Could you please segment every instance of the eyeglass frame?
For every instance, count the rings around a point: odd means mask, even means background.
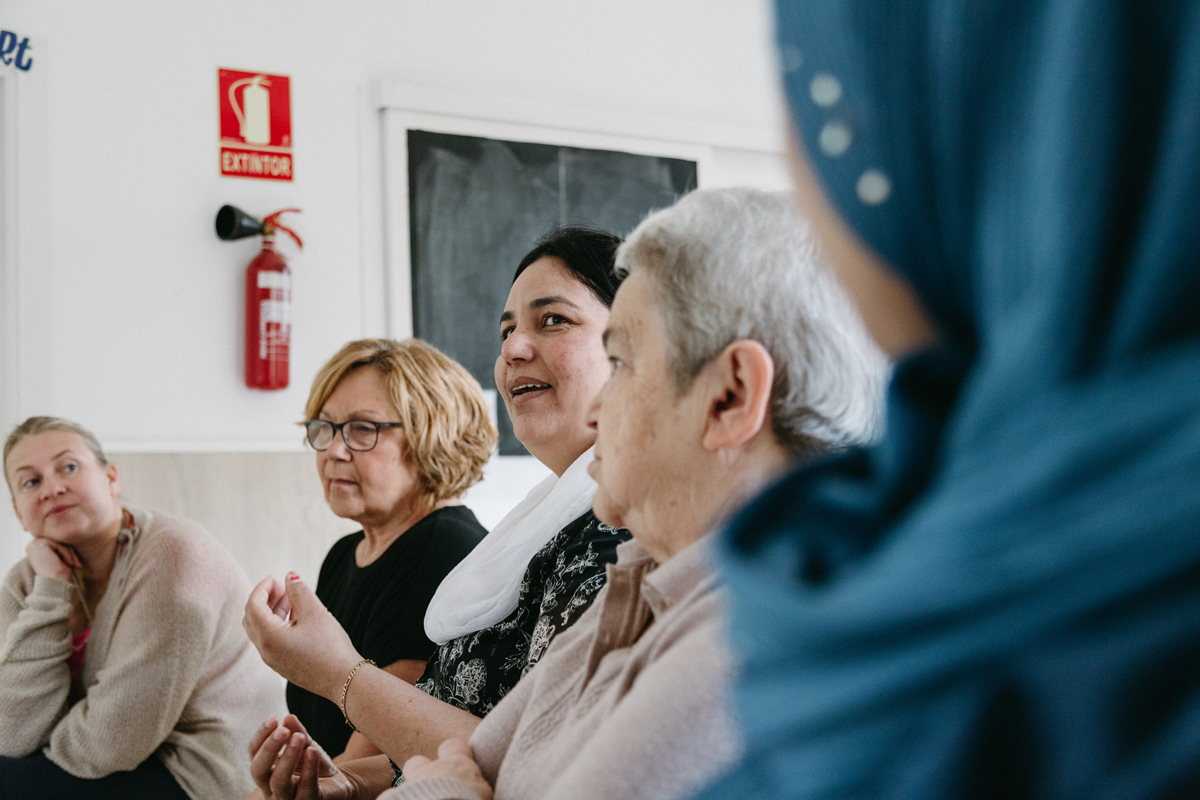
[[[307,421],[303,423],[306,430],[305,439],[306,443],[316,452],[325,452],[330,448],[340,432],[344,443],[348,450],[355,452],[370,452],[378,445],[380,429],[385,428],[403,428],[405,424],[397,422],[379,422],[362,419],[350,419],[338,424],[327,420],[316,419]],[[345,426],[353,423],[364,423],[372,425],[375,431],[375,440],[371,447],[362,449],[351,446],[344,431]],[[322,448],[317,448],[312,439],[309,427],[313,425],[329,426],[333,431],[329,444]]]

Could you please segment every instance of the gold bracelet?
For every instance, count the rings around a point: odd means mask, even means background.
[[[347,725],[353,730],[357,732],[358,730],[349,719],[346,710],[346,700],[348,689],[353,678],[359,669],[365,664],[369,664],[373,666],[377,666],[373,660],[364,658],[357,663],[350,671],[346,678],[342,688],[339,706]]]

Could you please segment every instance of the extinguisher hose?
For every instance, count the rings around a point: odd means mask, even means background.
[[[279,223],[278,218],[282,213],[300,213],[302,209],[294,208],[289,208],[277,211],[263,218],[264,235],[269,235],[273,234],[275,230],[280,230],[291,236],[299,248],[303,247],[302,242],[297,233],[288,227]]]

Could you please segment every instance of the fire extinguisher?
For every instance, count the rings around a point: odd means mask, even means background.
[[[275,250],[274,235],[278,229],[286,233],[302,248],[302,241],[295,232],[278,221],[280,214],[301,211],[297,209],[283,209],[267,216],[260,222],[235,207],[227,205],[218,212],[216,226],[219,238],[230,240],[258,234],[262,236],[262,250],[247,266],[245,292],[245,383],[250,389],[273,390],[287,388],[289,381],[289,357],[291,326],[291,273],[283,257]]]

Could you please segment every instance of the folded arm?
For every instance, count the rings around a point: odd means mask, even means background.
[[[68,627],[72,587],[68,582],[46,577],[35,577],[31,593],[25,596],[18,586],[21,581],[15,568],[0,593],[0,729],[5,732],[0,738],[0,756],[22,757],[32,754],[47,742],[55,725],[65,713],[70,687],[70,677],[67,660],[71,652],[71,637]]]
[[[216,627],[216,614],[178,596],[172,584],[181,579],[176,571],[160,567],[133,577],[112,634],[105,661],[83,699],[74,704],[50,734],[49,758],[79,777],[95,778],[136,768],[158,748],[176,726],[205,667]]]
[[[730,671],[729,658],[713,626],[705,625],[686,634],[642,670],[629,690],[606,716],[595,720],[581,739],[578,728],[562,730],[562,734],[580,740],[573,757],[551,763],[527,742],[514,747],[513,737],[519,728],[527,732],[547,720],[490,718],[475,745],[491,753],[486,761],[493,764],[499,756],[499,776],[510,770],[508,790],[525,775],[536,771],[549,778],[538,795],[545,800],[564,800],[583,796],[629,800],[656,800],[689,797],[735,760],[739,748],[738,735],[725,703]],[[418,757],[405,764],[406,784],[383,796],[389,800],[491,800],[491,791],[468,745],[448,742],[434,762]],[[535,691],[536,667],[513,692]],[[527,758],[533,762],[514,763],[515,758]]]

